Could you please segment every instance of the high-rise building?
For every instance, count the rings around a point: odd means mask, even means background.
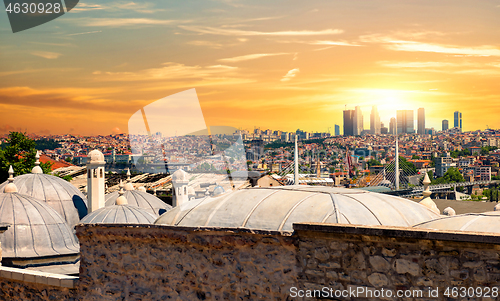
[[[398,110],[397,113],[397,134],[406,133],[413,133],[415,132],[414,127],[414,114],[413,110]]]
[[[455,111],[454,114],[454,126],[455,128],[459,128],[460,131],[462,131],[462,113],[458,111]]]
[[[343,113],[343,128],[344,136],[353,136],[354,134],[354,110],[344,110]]]
[[[417,132],[420,136],[421,135],[425,134],[425,109],[423,108],[419,108],[418,111],[418,117],[417,128]]]
[[[356,106],[354,111],[353,122],[354,130],[353,135],[361,135],[361,132],[364,130],[363,125],[363,117],[362,112],[359,106]]]
[[[340,134],[340,126],[336,124],[334,127],[335,129],[335,136],[339,136]]]
[[[389,134],[395,135],[396,133],[397,124],[396,123],[396,118],[392,117],[390,120],[389,129]]]
[[[379,113],[377,109],[377,106],[373,106],[372,109],[370,116],[370,133],[376,135],[381,133],[380,121],[380,117]]]
[[[444,131],[448,130],[449,126],[449,124],[448,120],[443,120],[442,123],[442,131]]]

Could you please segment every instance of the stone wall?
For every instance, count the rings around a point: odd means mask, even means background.
[[[461,295],[460,287],[473,288],[500,287],[500,236],[475,233],[435,231],[431,232],[419,229],[380,227],[366,227],[346,225],[295,224],[294,229],[299,240],[298,244],[297,261],[300,269],[298,288],[293,290],[295,295],[300,290],[300,295],[325,296],[343,300],[357,300],[361,297],[349,292],[358,291],[370,300],[450,300]],[[393,296],[398,292],[402,293],[422,294],[419,298],[397,298]],[[482,300],[477,292],[468,291],[464,295],[471,298],[462,300]],[[447,292],[453,294],[452,288],[457,287],[458,295],[445,296],[446,288],[451,288]],[[500,298],[490,288],[490,294],[493,298],[484,300],[499,300]],[[381,288],[386,291],[385,298],[380,296]],[[344,297],[340,297],[342,290],[347,292]],[[373,295],[378,289],[379,298]],[[388,289],[393,297],[389,298]]]
[[[79,288],[79,297],[83,300],[228,300],[253,300],[261,298],[268,300],[285,300],[288,296],[290,287],[297,282],[296,253],[295,239],[285,232],[254,231],[239,229],[204,229],[145,225],[82,225],[77,227],[77,235],[81,244],[81,262]]]
[[[288,232],[254,231],[242,229],[192,228],[146,225],[78,225],[77,232],[81,245],[80,279],[63,278],[72,276],[56,275],[45,275],[18,269],[0,267],[0,300],[240,300],[314,300],[323,298],[326,287],[327,293],[364,290],[362,294],[341,296],[328,295],[326,299],[341,300],[356,300],[368,296],[367,300],[456,300],[451,289],[445,297],[446,288],[480,288],[500,286],[500,234],[433,231],[418,229],[327,224],[294,224],[294,235]],[[382,290],[393,292],[421,292],[421,295],[407,298],[373,295]],[[475,295],[465,300],[500,300],[490,292],[494,298],[482,299]],[[61,283],[51,283],[59,279]]]
[[[29,300],[41,300],[45,301],[52,300],[77,300],[78,293],[75,284],[79,278],[65,275],[53,274],[36,271],[15,268],[3,267],[0,267],[0,300],[24,301]]]

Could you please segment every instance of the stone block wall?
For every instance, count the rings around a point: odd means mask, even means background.
[[[27,300],[66,300],[70,301],[77,300],[78,293],[75,284],[78,280],[78,277],[56,274],[42,272],[24,269],[13,268],[0,266],[0,300],[24,301]]]
[[[491,288],[500,288],[500,236],[475,233],[435,231],[431,232],[419,229],[380,227],[368,227],[344,225],[296,224],[294,228],[298,237],[297,261],[299,269],[299,284],[297,290],[302,290],[300,295],[318,297],[327,297],[337,300],[358,300],[360,296],[353,294],[340,296],[341,291],[354,291],[365,292],[371,290],[371,295],[367,293],[360,295],[368,298],[363,300],[500,300]],[[491,298],[482,299],[477,292],[468,291],[463,294],[464,298],[460,298],[461,288],[483,288],[483,294],[489,289]],[[380,293],[381,289],[390,290],[392,296],[385,295],[373,296],[374,290]],[[397,292],[406,293],[413,297],[403,298],[394,296]],[[450,288],[447,293],[453,294],[453,287],[457,288],[457,295],[445,295],[446,289]],[[337,299],[332,292],[338,292]],[[316,298],[302,298],[310,301]],[[321,290],[329,291],[322,295]]]
[[[236,229],[183,228],[177,227],[145,225],[77,225],[77,235],[81,244],[81,260],[79,290],[79,297],[83,300],[252,300],[260,299],[271,300],[284,300],[288,298],[289,287],[297,283],[296,240],[285,232],[255,231]]]

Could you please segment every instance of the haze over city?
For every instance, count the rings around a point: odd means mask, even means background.
[[[127,132],[127,122],[131,115],[144,106],[166,96],[192,88],[196,89],[207,125],[225,125],[251,130],[256,127],[294,131],[299,128],[311,132],[325,132],[336,124],[342,125],[342,110],[360,106],[367,121],[372,105],[378,105],[381,122],[388,126],[391,117],[396,117],[396,110],[415,110],[425,107],[426,127],[440,130],[442,119],[453,121],[453,111],[463,112],[463,131],[500,127],[499,106],[500,47],[498,43],[500,2],[496,1],[372,1],[354,2],[300,1],[254,2],[219,1],[160,3],[116,1],[85,2],[62,17],[28,31],[12,34],[5,13],[0,16],[0,33],[2,41],[0,48],[0,134],[21,130],[41,134],[72,134],[91,135]]]

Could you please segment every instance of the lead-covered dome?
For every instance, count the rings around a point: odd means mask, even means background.
[[[89,214],[81,220],[81,223],[86,224],[152,224],[156,220],[157,216],[154,215],[141,208],[135,206],[127,205],[111,205],[113,206],[104,207],[97,210]]]
[[[77,260],[79,256],[79,245],[73,233],[61,216],[53,209],[43,202],[28,196],[14,192],[12,193],[0,193],[0,222],[10,224],[8,230],[0,236],[3,261],[7,261],[9,265],[20,266],[43,264],[49,264],[73,262]]]
[[[123,195],[127,200],[128,205],[136,206],[143,209],[157,217],[168,211],[173,207],[165,203],[160,199],[155,196],[148,193],[137,190],[126,190]],[[116,200],[119,195],[119,191],[114,192],[110,193],[105,196],[105,207],[116,205]]]
[[[33,197],[46,203],[58,212],[72,229],[87,213],[87,201],[84,195],[74,186],[65,180],[51,175],[38,173],[31,173],[17,176],[13,179],[19,193]],[[0,192],[4,192],[4,188],[8,183],[7,181],[0,185]]]
[[[155,224],[199,227],[203,226],[216,227],[240,227],[252,229],[292,231],[292,223],[307,222],[335,223],[369,225],[380,225],[409,227],[415,224],[431,220],[440,216],[423,206],[406,199],[393,196],[360,190],[338,188],[296,185],[270,188],[251,188],[239,190],[214,198],[209,197],[184,203],[159,217]]]
[[[448,216],[425,222],[414,225],[415,228],[421,228],[439,230],[464,231],[500,233],[500,211],[491,211],[493,212],[476,213],[472,213]]]

